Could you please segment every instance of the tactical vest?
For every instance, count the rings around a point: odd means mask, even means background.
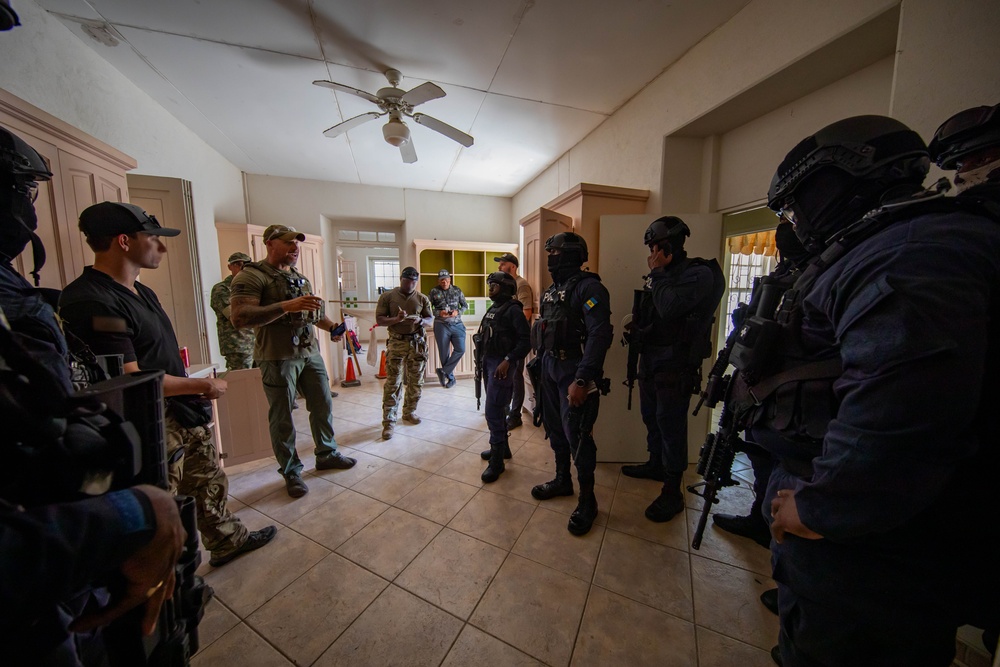
[[[658,315],[655,308],[651,287],[651,279],[647,278],[646,284],[641,292],[639,307],[639,327],[644,348],[655,348],[672,347],[671,358],[684,361],[687,365],[696,365],[712,354],[711,327],[715,320],[714,314],[725,288],[725,279],[716,259],[686,258],[674,269],[679,277],[689,266],[705,266],[710,269],[713,279],[713,290],[684,317],[667,320]]]
[[[243,269],[256,269],[268,277],[281,288],[284,292],[279,300],[287,300],[307,295],[312,295],[311,286],[307,278],[293,267],[289,267],[289,271],[283,271],[276,268],[265,261],[260,261],[246,264]],[[292,327],[303,327],[308,324],[314,324],[322,320],[324,315],[324,308],[317,310],[285,313],[275,321]]]
[[[801,338],[803,314],[801,304],[820,275],[853,248],[893,224],[931,213],[970,212],[1000,221],[1000,209],[993,203],[976,199],[935,196],[886,206],[871,212],[849,227],[799,274],[791,287],[780,283],[774,286],[775,294],[780,293],[780,302],[772,316],[768,317],[769,306],[764,303],[741,329],[730,361],[741,371],[733,391],[733,400],[748,409],[750,425],[781,434],[787,441],[802,443],[802,461],[808,461],[817,454],[830,422],[834,419],[840,406],[832,387],[842,373],[839,345],[832,345],[820,359],[805,350]],[[766,303],[775,303],[773,293]]]
[[[515,299],[511,299],[501,304],[492,306],[484,316],[477,333],[478,339],[477,343],[483,355],[493,357],[504,356],[512,350],[516,344],[515,331],[510,327],[505,327],[501,325],[502,320],[508,310],[516,307],[519,312],[523,309],[521,303]]]
[[[541,311],[539,319],[532,331],[532,344],[537,353],[549,352],[561,359],[580,359],[583,355],[583,348],[587,338],[587,333],[581,307],[571,307],[570,298],[579,283],[589,280],[600,280],[598,274],[581,271],[568,279],[562,286],[554,284],[549,287],[542,296],[540,306]]]

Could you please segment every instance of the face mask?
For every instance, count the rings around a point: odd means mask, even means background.
[[[9,260],[19,255],[31,239],[34,231],[37,227],[37,219],[33,205],[29,198],[8,188],[2,188],[3,193],[0,197],[0,254]]]
[[[981,166],[955,175],[953,179],[957,192],[961,193],[971,188],[988,182],[994,180],[1000,180],[1000,161],[994,161]]]

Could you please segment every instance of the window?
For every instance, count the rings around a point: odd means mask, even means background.
[[[398,258],[390,257],[368,257],[369,270],[370,300],[377,301],[379,294],[383,291],[399,286],[399,276],[400,270]]]

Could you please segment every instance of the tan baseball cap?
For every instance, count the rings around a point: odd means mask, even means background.
[[[241,252],[235,252],[229,256],[227,261],[229,265],[237,262],[241,262],[248,263],[253,261],[251,257],[245,253]]]
[[[264,230],[263,239],[265,243],[271,240],[278,239],[285,241],[297,240],[300,241],[305,241],[305,235],[291,227],[283,225],[271,225]]]

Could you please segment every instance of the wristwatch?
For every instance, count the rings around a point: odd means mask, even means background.
[[[576,378],[578,379],[575,379],[574,384],[579,387],[584,387],[587,385],[587,381],[584,380],[580,378]]]

